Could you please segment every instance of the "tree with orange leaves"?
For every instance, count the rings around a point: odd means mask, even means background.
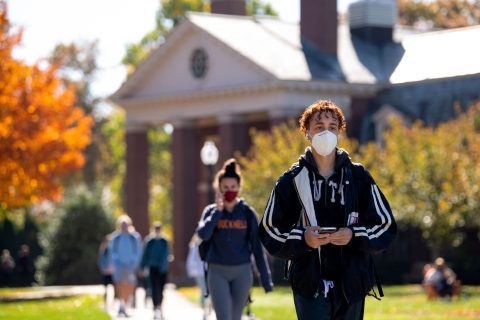
[[[7,16],[7,5],[0,2],[0,202],[2,210],[24,207],[36,202],[47,199],[59,201],[63,192],[60,177],[83,166],[86,160],[82,152],[91,141],[92,118],[84,114],[83,110],[75,105],[75,91],[73,87],[65,88],[57,74],[58,65],[43,67],[38,63],[32,66],[12,58],[12,50],[21,42],[21,30],[14,32]]]

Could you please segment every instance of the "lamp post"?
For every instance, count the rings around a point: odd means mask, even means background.
[[[216,163],[217,163],[219,155],[218,150],[215,145],[213,141],[206,141],[204,145],[201,150],[200,156],[203,164],[207,166],[208,170],[208,202],[209,204],[214,202],[213,197],[213,168]]]

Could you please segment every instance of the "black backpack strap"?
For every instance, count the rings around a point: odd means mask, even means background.
[[[284,267],[284,279],[287,280],[288,280],[289,274],[290,260],[285,260]]]
[[[248,299],[246,305],[246,315],[250,317],[252,315],[250,307],[251,303],[253,303],[253,300],[251,298],[251,293],[249,293]]]
[[[248,204],[244,201],[243,202],[243,210],[245,211],[245,215],[247,222],[247,227],[248,225],[247,232],[247,239],[250,239],[250,230],[249,223],[252,218],[252,217],[254,213],[248,208]]]
[[[209,296],[209,292],[208,279],[208,264],[204,262],[204,270],[205,278],[206,292],[204,296],[206,298],[210,297]]]
[[[383,297],[384,295],[381,284],[379,279],[373,259],[372,258],[372,263],[374,271],[374,275],[377,286],[379,293],[380,297]]]

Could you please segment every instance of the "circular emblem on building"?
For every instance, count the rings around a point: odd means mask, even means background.
[[[206,53],[203,49],[199,48],[194,50],[191,57],[190,65],[191,71],[193,75],[196,79],[200,79],[204,77],[206,75],[208,68],[208,57]]]

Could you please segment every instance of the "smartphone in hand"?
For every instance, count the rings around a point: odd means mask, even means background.
[[[319,234],[329,234],[334,233],[338,230],[337,229],[336,227],[321,227],[321,230],[319,230]]]

